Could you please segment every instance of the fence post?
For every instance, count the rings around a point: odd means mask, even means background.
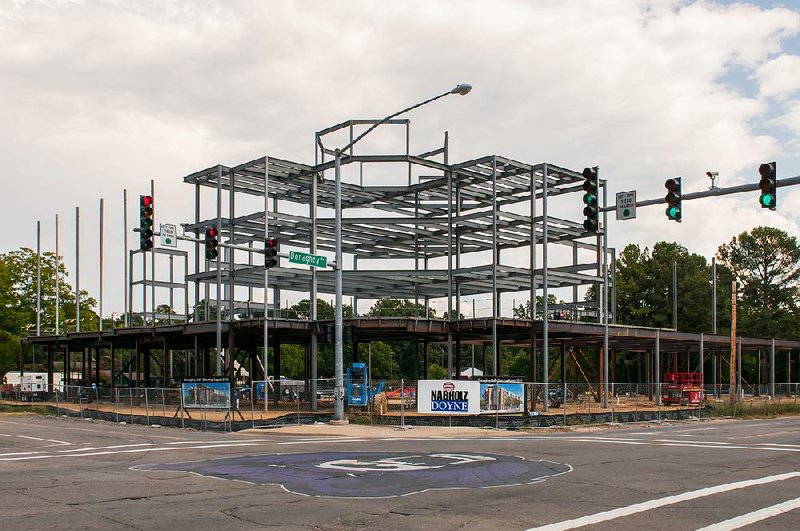
[[[251,422],[252,428],[255,428],[255,416],[254,412],[255,406],[255,388],[256,382],[252,380],[251,376],[250,394],[251,410]]]
[[[132,424],[134,423],[133,406],[133,388],[129,386],[129,395],[130,415],[130,423]]]
[[[78,392],[79,410],[81,419],[83,419],[84,418],[83,413],[82,400],[83,402],[82,393],[82,389],[79,385]]]
[[[113,389],[112,399],[114,400],[114,408],[115,420],[118,425],[119,423],[118,403],[119,399],[119,389],[115,387]]]
[[[96,400],[96,405],[97,419],[100,420],[100,406],[99,391],[99,387],[98,387],[94,384],[93,383],[94,390],[95,388]]]
[[[300,399],[299,401],[300,390],[299,386],[300,385],[296,386],[296,393],[297,417],[297,421],[298,427],[301,423],[300,418]]]
[[[563,409],[564,407],[563,420],[563,426],[566,427],[567,423],[567,384],[568,383],[564,382],[563,390],[562,405]]]
[[[591,392],[591,388],[589,389],[590,393],[590,397],[589,395],[587,402],[588,406],[588,420],[590,426],[592,423],[592,417],[591,406],[594,400],[594,396]]]
[[[496,382],[494,385],[494,393],[495,399],[494,399],[496,411],[495,420],[495,429],[498,430],[499,428],[499,390],[499,386]],[[544,400],[547,400],[547,397],[544,397]]]
[[[60,416],[60,412],[59,393],[57,387],[55,391],[55,392],[57,411],[57,416]]]
[[[146,411],[146,422],[148,427],[150,426],[149,405],[149,388],[144,388],[145,401]]]
[[[401,428],[405,428],[404,420],[404,416],[405,396],[404,379],[401,378]]]
[[[616,401],[615,398],[614,387],[615,383],[613,381],[611,384],[611,423],[613,424],[615,421],[615,405]]]

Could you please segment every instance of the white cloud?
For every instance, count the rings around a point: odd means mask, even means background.
[[[21,225],[20,232],[4,238],[4,249],[33,244],[35,219],[50,220],[55,211],[69,218],[76,204],[92,211],[101,195],[118,203],[122,187],[137,195],[156,177],[160,210],[178,222],[191,218],[192,189],[180,182],[183,175],[218,162],[236,163],[265,154],[307,162],[313,161],[313,131],[349,118],[379,117],[465,81],[476,87],[468,97],[452,97],[412,113],[412,151],[424,151],[441,142],[441,131],[450,130],[453,161],[496,152],[530,162],[546,161],[580,169],[598,163],[612,191],[638,189],[640,199],[663,196],[663,179],[682,174],[687,192],[707,188],[706,170],[720,171],[722,186],[755,181],[757,164],[784,151],[773,130],[755,132],[752,123],[770,114],[769,98],[785,99],[787,112],[773,123],[800,130],[800,111],[791,98],[798,78],[780,74],[797,58],[780,52],[781,37],[800,32],[800,10],[764,9],[747,4],[717,5],[712,2],[577,0],[529,3],[510,1],[442,2],[111,2],[73,3],[17,2],[0,8],[0,154],[4,163],[4,187],[11,205],[0,214],[0,222]],[[759,210],[753,196],[688,202],[682,225],[667,222],[660,207],[643,208],[636,222],[611,222],[612,245],[674,239],[707,254],[729,237],[762,222],[794,228],[798,221],[788,207],[767,215]],[[752,70],[762,88],[758,99],[720,81],[732,65]],[[121,278],[121,265],[108,261],[109,278]],[[118,241],[109,243],[109,255],[122,256]],[[121,302],[123,292],[106,287],[108,295]],[[372,145],[388,145],[388,135],[375,138]],[[96,230],[87,214],[86,231]]]
[[[774,98],[779,100],[783,100],[792,96],[800,90],[800,56],[794,55],[783,54],[764,63],[758,68],[756,73],[759,84],[761,96]]]

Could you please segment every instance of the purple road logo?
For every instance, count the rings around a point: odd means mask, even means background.
[[[278,484],[289,492],[310,496],[376,498],[401,496],[440,489],[497,487],[535,483],[572,470],[570,465],[542,460],[527,460],[520,457],[492,454],[463,453],[343,452],[311,453],[234,457],[196,462],[159,465],[138,465],[133,470],[180,471],[222,479],[236,480],[259,484]]]

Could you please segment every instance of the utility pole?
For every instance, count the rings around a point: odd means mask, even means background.
[[[678,327],[677,300],[677,262],[673,260],[672,275],[672,311],[673,329],[677,331]]]
[[[737,346],[736,341],[737,333],[736,324],[737,302],[737,287],[735,279],[732,283],[731,296],[731,353],[730,372],[729,399],[732,406],[737,402],[737,377],[736,373],[737,361]]]

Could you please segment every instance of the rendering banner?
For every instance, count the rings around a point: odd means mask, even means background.
[[[518,413],[524,411],[524,384],[519,382],[499,381],[488,381],[482,380],[480,383],[480,413]]]
[[[230,382],[227,378],[188,378],[182,381],[182,389],[181,398],[184,409],[230,409],[231,405],[230,398],[231,395]]]
[[[417,386],[417,408],[419,413],[438,414],[478,414],[480,410],[480,383],[476,381],[456,380],[419,380]]]

